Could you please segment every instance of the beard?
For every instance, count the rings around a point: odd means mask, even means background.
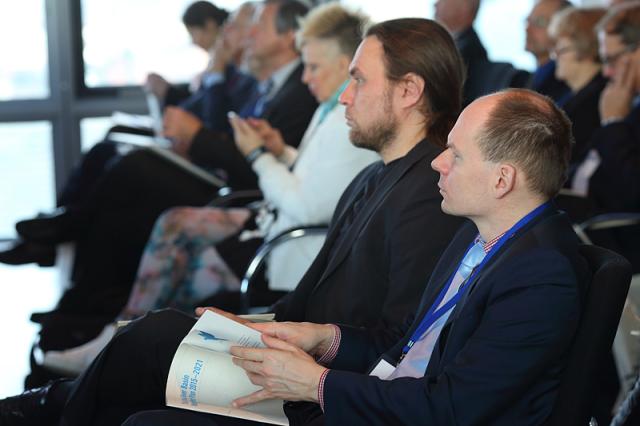
[[[391,93],[387,93],[384,98],[383,103],[383,110],[380,119],[374,124],[366,128],[361,127],[354,123],[350,131],[350,139],[353,145],[357,147],[374,151],[379,153],[396,137],[398,128],[398,123],[396,118],[393,113],[392,108]]]

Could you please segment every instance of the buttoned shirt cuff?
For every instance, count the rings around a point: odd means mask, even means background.
[[[322,365],[329,365],[335,358],[337,354],[341,339],[341,331],[339,327],[335,324],[331,324],[334,328],[334,336],[331,343],[330,347],[328,349],[321,357],[317,359],[317,362]]]
[[[329,369],[325,369],[321,375],[320,378],[318,388],[318,402],[323,412],[324,412],[324,386],[326,378],[330,370]]]

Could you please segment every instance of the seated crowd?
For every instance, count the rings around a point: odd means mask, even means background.
[[[262,390],[234,401],[238,407],[273,398],[284,399],[289,424],[505,424],[544,424],[550,418],[592,277],[572,225],[600,213],[640,213],[640,1],[629,1],[606,9],[574,7],[565,0],[537,0],[527,20],[526,49],[535,56],[537,69],[530,74],[505,63],[491,61],[473,27],[481,0],[437,0],[434,20],[407,18],[371,24],[367,16],[334,2],[310,9],[297,0],[246,2],[231,14],[205,1],[194,2],[182,17],[194,43],[211,54],[210,63],[186,91],[150,73],[146,85],[164,106],[163,134],[172,141],[171,151],[226,182],[232,195],[145,149],[131,149],[109,136],[86,153],[58,197],[59,210],[17,223],[18,241],[0,255],[0,263],[53,265],[58,243],[74,242],[75,256],[69,286],[54,310],[39,317],[41,361],[33,363],[25,394],[0,400],[0,425],[249,425],[251,421],[165,407],[165,390],[171,362],[178,346],[204,310],[214,310],[261,332],[266,349],[232,347],[233,359]],[[305,237],[277,247],[268,255],[257,299],[276,315],[273,323],[257,324],[238,317],[240,281],[258,247],[289,229],[310,225],[327,225],[326,236]],[[594,241],[624,255],[640,273],[640,229],[630,227],[594,235]],[[593,414],[608,422],[613,403],[604,387]],[[252,190],[252,202],[238,204],[233,191]],[[387,366],[385,374],[367,374]]]

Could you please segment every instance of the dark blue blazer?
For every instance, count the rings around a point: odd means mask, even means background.
[[[306,86],[301,80],[303,69],[302,63],[293,71],[284,84],[270,101],[266,103],[260,118],[267,120],[271,126],[279,130],[285,142],[294,147],[298,146],[318,105]],[[257,177],[251,167],[237,148],[231,135],[227,132],[222,132],[202,127],[194,137],[189,152],[190,159],[197,165],[206,169],[216,169],[225,171],[228,185],[236,189],[257,188]]]
[[[640,105],[637,105],[623,121],[599,128],[592,137],[589,148],[596,149],[601,158],[601,163],[589,181],[589,196],[595,203],[598,209],[609,212],[631,211],[640,212]]]
[[[422,424],[437,425],[529,425],[542,424],[551,411],[568,351],[580,317],[581,303],[589,278],[588,267],[578,252],[578,242],[566,215],[549,208],[510,239],[470,283],[466,294],[457,305],[443,328],[423,378],[403,378],[387,381],[361,374],[366,366],[372,366],[381,353],[393,363],[397,362],[402,349],[449,276],[455,271],[467,247],[477,234],[477,228],[470,222],[462,228],[442,256],[427,286],[416,316],[408,320],[404,328],[372,333],[362,329],[341,327],[343,339],[325,383],[325,424],[374,425]]]
[[[231,129],[227,115],[229,111],[238,111],[247,103],[257,87],[257,82],[253,77],[240,71],[233,65],[230,65],[225,68],[224,75],[224,80],[209,87],[202,86],[198,91],[179,104],[180,107],[192,113],[201,119],[205,127],[212,130],[231,133]]]

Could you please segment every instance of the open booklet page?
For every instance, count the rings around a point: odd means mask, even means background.
[[[230,405],[234,399],[253,393],[261,388],[249,382],[244,370],[233,364],[229,350],[231,346],[264,347],[259,332],[208,310],[203,314],[180,344],[171,364],[166,391],[166,402],[169,406],[274,424],[285,425],[289,424],[284,412],[282,400],[274,400],[264,401],[237,409]]]

